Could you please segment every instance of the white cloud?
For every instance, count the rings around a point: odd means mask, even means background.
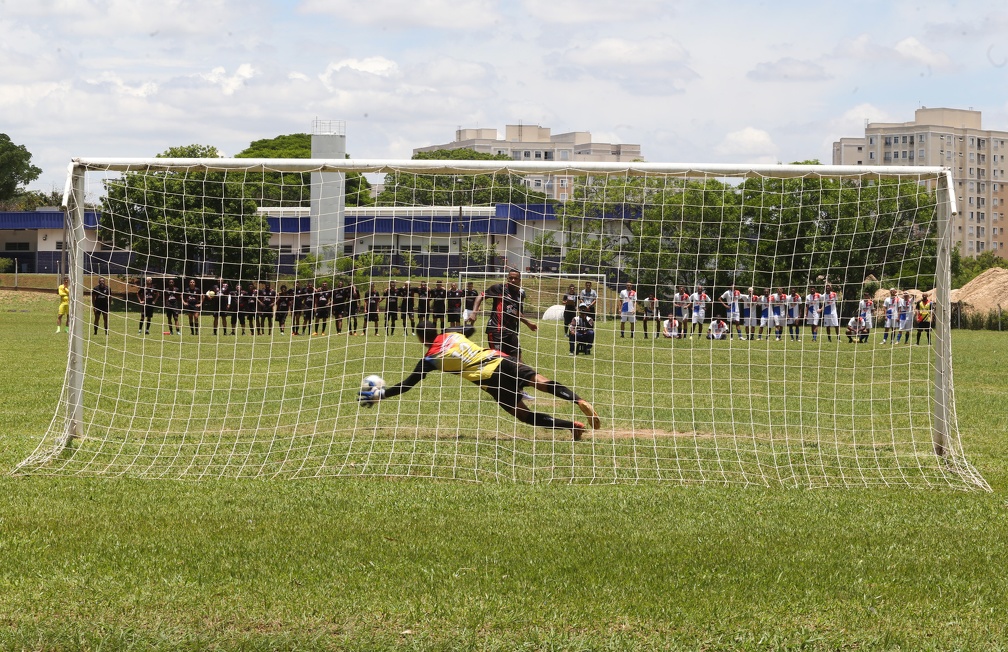
[[[332,91],[338,88],[358,88],[364,86],[373,87],[374,83],[387,84],[389,79],[399,77],[399,67],[395,62],[380,56],[374,56],[361,59],[346,59],[335,62],[329,63],[326,68],[318,77],[326,89]]]
[[[629,23],[641,20],[655,20],[658,16],[667,12],[670,3],[640,2],[617,3],[610,0],[550,0],[546,2],[539,0],[522,0],[521,5],[524,13],[538,21],[560,25],[583,24],[600,24]]]
[[[110,88],[118,94],[136,97],[146,97],[156,94],[158,90],[158,85],[153,82],[145,82],[134,85],[127,84],[121,77],[110,71],[105,71],[97,78],[85,80],[88,84]]]
[[[650,95],[665,95],[681,92],[685,83],[697,78],[697,74],[688,66],[689,54],[681,44],[670,38],[643,38],[635,40],[612,37],[607,37],[597,41],[573,47],[562,53],[556,61],[550,56],[543,57],[547,66],[552,66],[550,76],[555,79],[590,84],[591,78],[614,82],[626,91]]]
[[[687,51],[676,41],[662,39],[636,40],[614,38],[610,37],[570,49],[565,57],[569,62],[584,66],[647,66],[671,63],[685,63],[688,58]]]
[[[934,68],[947,69],[950,65],[949,57],[945,54],[940,52],[935,52],[913,37],[909,37],[902,40],[895,45],[893,50],[905,60],[912,63],[920,63],[929,67]]]
[[[805,61],[790,57],[786,57],[773,62],[760,62],[745,76],[755,81],[784,82],[824,81],[830,79],[831,75],[820,64],[810,61]]]
[[[778,149],[769,133],[761,129],[749,127],[727,133],[714,150],[718,155],[738,161],[744,161],[756,163],[771,163],[776,162]]]
[[[212,84],[219,85],[224,95],[228,96],[232,95],[238,90],[242,88],[248,80],[252,79],[256,74],[256,69],[251,65],[246,63],[240,65],[232,76],[227,75],[225,67],[216,67],[208,73],[200,73],[198,77]]]
[[[365,4],[352,0],[304,0],[297,9],[302,13],[328,15],[338,20],[358,24],[373,25],[383,27],[416,29],[421,27],[452,31],[491,27],[500,17],[496,4],[491,0],[371,0]]]
[[[844,43],[838,48],[837,53],[841,55],[864,61],[876,66],[891,62],[923,65],[935,71],[948,71],[953,68],[950,57],[945,53],[933,50],[914,37],[906,37],[892,46],[878,44],[869,34],[860,34],[855,38]]]

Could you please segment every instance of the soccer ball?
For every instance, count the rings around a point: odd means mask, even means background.
[[[361,384],[361,392],[372,392],[385,387],[385,382],[380,376],[374,375],[368,375],[363,380]],[[369,407],[377,403],[378,401],[374,399],[367,399],[362,395],[360,399],[361,404],[367,407]]]
[[[361,386],[361,391],[373,391],[385,387],[385,382],[379,375],[368,375],[363,380]]]
[[[210,299],[214,298],[217,294],[212,290],[210,290],[206,292],[206,297]]]

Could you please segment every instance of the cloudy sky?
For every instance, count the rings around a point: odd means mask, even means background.
[[[596,141],[639,143],[647,161],[784,163],[813,157],[829,163],[834,139],[862,134],[865,121],[909,121],[920,105],[981,109],[984,128],[1008,130],[1008,5],[1003,1],[954,2],[847,0],[843,2],[623,0],[139,0],[0,0],[0,131],[27,147],[44,173],[31,187],[43,190],[62,188],[68,161],[75,156],[152,156],[174,145],[212,144],[228,156],[245,148],[252,140],[311,130],[314,119],[346,121],[348,152],[355,158],[409,158],[414,147],[450,142],[459,126],[503,129],[509,123],[539,124],[557,133],[588,129]]]

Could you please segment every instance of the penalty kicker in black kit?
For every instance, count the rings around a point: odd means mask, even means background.
[[[457,375],[476,384],[493,397],[500,407],[523,423],[550,429],[571,430],[575,441],[580,440],[587,427],[584,423],[562,419],[530,410],[524,402],[522,390],[529,386],[562,399],[575,403],[587,417],[590,426],[594,429],[601,428],[601,421],[591,404],[580,398],[570,389],[537,373],[533,368],[497,350],[481,347],[467,338],[475,331],[470,325],[464,328],[451,328],[440,334],[433,323],[425,321],[417,325],[416,334],[426,348],[426,352],[411,374],[397,385],[371,390],[362,390],[359,395],[361,405],[369,407],[379,401],[397,396],[414,387],[433,370]]]

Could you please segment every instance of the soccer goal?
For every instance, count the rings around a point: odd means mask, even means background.
[[[73,316],[64,387],[49,431],[16,473],[121,475],[170,478],[392,476],[482,481],[768,485],[803,487],[901,486],[990,489],[967,459],[957,424],[951,353],[949,285],[956,207],[947,170],[927,167],[745,166],[484,161],[263,160],[253,159],[76,159],[70,167],[65,203],[69,224]],[[552,260],[557,275],[531,275],[527,285],[546,304],[570,282],[594,279],[608,302],[629,282],[637,300],[620,300],[630,312],[616,321],[596,321],[592,348],[576,351],[562,322],[538,319],[518,328],[524,362],[593,403],[602,423],[575,442],[571,430],[533,427],[504,411],[474,382],[436,370],[409,391],[369,407],[358,402],[363,377],[378,374],[390,386],[409,376],[426,351],[412,331],[411,319],[439,311],[438,282],[484,278],[494,256],[523,271],[531,258]],[[123,290],[111,303],[108,334],[92,326],[88,290],[99,275],[112,276]],[[573,421],[586,419],[569,399],[527,387],[519,399],[531,411]],[[643,328],[643,298],[652,296],[679,338]],[[362,175],[385,175],[376,207]],[[485,309],[469,338],[484,347]]]
[[[564,319],[564,308],[569,306],[566,297],[571,294],[575,296],[574,307],[575,312],[581,304],[594,308],[593,313],[599,318],[611,314],[615,293],[607,288],[607,282],[604,274],[587,274],[573,273],[569,274],[525,271],[521,276],[521,288],[526,300],[521,303],[524,312],[534,318],[555,321]],[[471,282],[477,291],[485,289],[489,285],[504,282],[507,271],[495,272],[472,271],[464,270],[459,273],[459,285],[464,287]]]

